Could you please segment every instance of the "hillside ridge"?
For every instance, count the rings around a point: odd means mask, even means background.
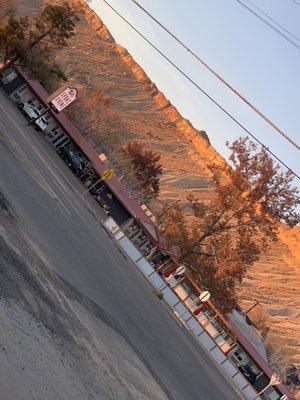
[[[145,88],[149,93],[160,110],[162,110],[171,122],[175,123],[178,129],[186,138],[192,142],[195,147],[206,159],[207,163],[213,162],[222,164],[224,161],[223,157],[211,146],[209,138],[205,131],[194,128],[190,121],[182,116],[177,109],[164,95],[151,80],[143,69],[133,58],[127,50],[121,45],[116,43],[113,37],[99,16],[89,7],[83,2],[86,10],[85,17],[92,28],[98,33],[100,37],[110,41],[112,45],[119,55],[121,59],[129,68],[137,80],[143,84]]]

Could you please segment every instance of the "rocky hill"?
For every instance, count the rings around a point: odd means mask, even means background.
[[[76,35],[72,40],[69,47],[61,53],[59,59],[63,64],[69,78],[69,83],[79,90],[79,100],[70,110],[70,114],[80,129],[91,139],[102,142],[102,147],[110,159],[118,158],[115,149],[121,144],[129,140],[136,140],[159,152],[164,171],[161,181],[161,201],[183,198],[192,192],[208,200],[214,185],[207,165],[212,160],[222,163],[223,159],[210,144],[207,133],[197,130],[183,117],[150,80],[142,69],[124,48],[117,44],[98,16],[88,8],[86,16],[82,18],[77,28]],[[290,230],[282,228],[279,241],[249,272],[240,289],[241,299],[245,304],[257,300],[263,305],[268,313],[274,340],[286,353],[290,362],[300,363],[299,343],[300,339],[300,259],[299,230]],[[41,0],[19,0],[23,5],[22,11],[26,10],[26,5],[33,8],[40,6]]]

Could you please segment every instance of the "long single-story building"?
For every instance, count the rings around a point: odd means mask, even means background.
[[[46,137],[57,152],[62,147],[75,145],[79,156],[85,165],[85,170],[80,178],[85,187],[93,187],[95,196],[99,202],[99,207],[105,203],[116,226],[111,228],[115,233],[121,230],[130,242],[137,250],[157,270],[161,270],[162,274],[169,269],[177,267],[176,262],[163,248],[156,226],[155,218],[145,205],[141,205],[130,194],[128,190],[116,176],[106,182],[100,181],[101,174],[110,166],[106,156],[100,153],[91,145],[63,112],[58,114],[50,109],[45,116],[48,123]],[[244,331],[240,329],[234,318],[225,318],[209,301],[205,307],[196,301],[201,291],[188,277],[180,277],[179,281],[173,281],[174,291],[178,297],[197,317],[206,318],[211,326],[211,335],[229,359],[242,370],[245,375],[250,369],[254,376],[248,379],[247,385],[251,385],[258,393],[267,386],[273,372],[266,360],[247,336]],[[33,105],[41,112],[47,109],[49,96],[47,92],[39,82],[29,78],[17,65],[2,71],[0,75],[0,88],[10,97],[13,102],[27,102]],[[270,386],[261,397],[266,400],[295,399],[283,383],[276,386]]]

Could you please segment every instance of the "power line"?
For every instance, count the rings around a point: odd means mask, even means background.
[[[300,3],[299,2],[295,0],[291,0],[292,2],[299,6],[300,6]]]
[[[281,36],[288,42],[292,45],[299,50],[300,50],[300,46],[277,28],[262,17],[249,7],[240,0],[236,0],[238,3],[259,19],[273,30],[279,34]]]
[[[128,25],[140,36],[153,48],[181,74],[208,98],[244,131],[250,136],[258,143],[282,165],[296,177],[300,180],[300,176],[295,172],[283,161],[264,144],[241,123],[233,116],[220,104],[203,89],[191,78],[180,68],[169,58],[148,39],[136,28],[118,11],[109,3],[105,0],[101,0],[112,10]]]
[[[284,27],[275,20],[268,14],[251,1],[249,0],[245,0],[249,3],[256,9],[270,20],[276,25],[292,37],[298,41],[300,41],[300,39]]]
[[[137,0],[130,0],[145,13],[154,21],[165,31],[171,36],[182,46],[198,61],[208,70],[219,80],[224,84],[234,93],[245,103],[258,115],[273,128],[282,136],[295,147],[300,151],[300,146],[292,139],[280,128],[266,116],[258,109],[238,91],[230,84],[219,74],[214,70],[202,59],[192,50],[180,39],[171,31],[156,18],[147,10],[142,6],[140,4]]]

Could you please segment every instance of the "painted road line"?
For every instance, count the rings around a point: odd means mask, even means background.
[[[51,187],[52,186],[48,185],[49,189],[51,190],[55,197],[59,202],[62,206],[67,212],[69,215],[73,215],[72,214],[64,203],[59,197]]]
[[[16,118],[16,115],[6,109],[4,109],[0,102],[0,108],[4,111],[13,127],[19,132],[34,156],[38,161],[40,163],[44,166],[47,171],[43,171],[43,177],[48,181],[50,177],[45,177],[44,173],[48,173],[53,176],[60,185],[57,184],[55,188],[60,191],[66,202],[70,206],[68,208],[49,184],[47,183],[51,191],[66,210],[70,214],[69,208],[70,209],[74,210],[75,214],[77,214],[80,219],[86,226],[92,235],[97,241],[102,250],[106,255],[122,273],[125,278],[126,274],[123,267],[114,259],[109,250],[101,242],[98,237],[86,221],[82,216],[78,208],[74,207],[73,202],[68,199],[67,195],[64,191],[60,186],[64,187],[61,183],[60,179],[56,175],[51,168],[47,163],[51,164],[57,171],[58,169],[57,165],[49,157],[41,147],[32,133],[31,129],[25,126],[26,130],[30,131],[30,135],[26,134],[23,129],[23,126],[18,126],[16,120],[22,125],[21,115]],[[34,151],[34,149],[30,140],[36,144],[38,151]],[[73,191],[69,190],[69,193],[74,196],[75,194]],[[82,201],[82,205],[86,210],[86,207]],[[98,221],[99,225],[101,223]]]

